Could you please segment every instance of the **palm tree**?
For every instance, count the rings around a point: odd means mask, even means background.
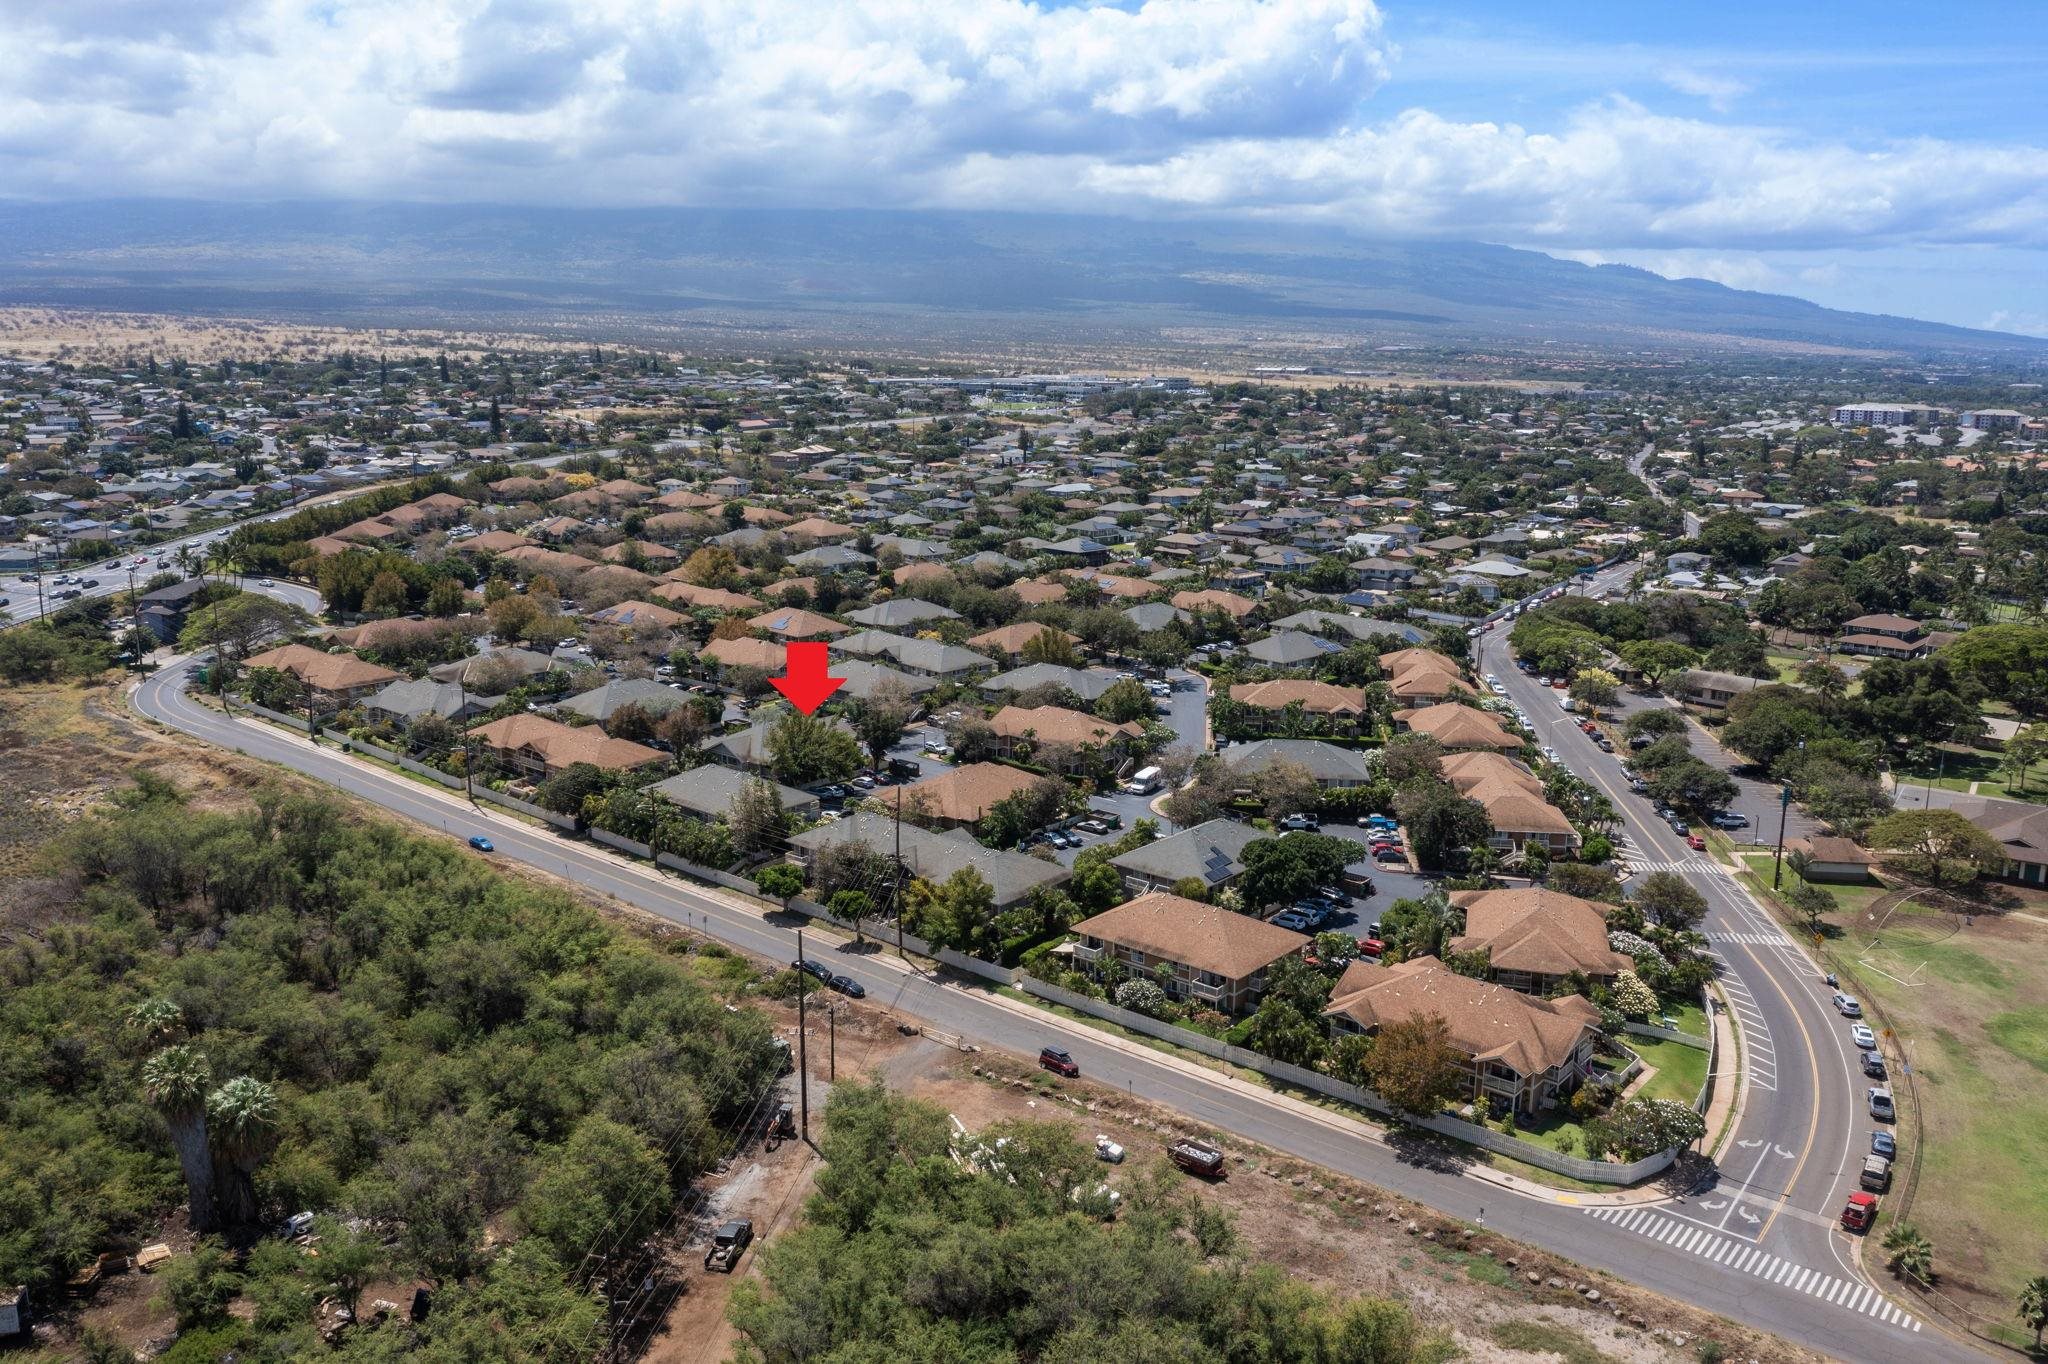
[[[2044,1328],[2048,1328],[2048,1275],[2037,1275],[2022,1286],[2017,1302],[2017,1315],[2024,1325],[2031,1327],[2035,1334],[2035,1351],[2040,1353]]]
[[[1932,1279],[1932,1245],[1911,1223],[1898,1223],[1887,1232],[1882,1243],[1888,1254],[1888,1265],[1895,1275],[1907,1277],[1924,1284]]]
[[[189,1044],[168,1047],[145,1063],[142,1076],[145,1095],[164,1120],[180,1162],[188,1193],[191,1227],[195,1232],[210,1230],[214,1224],[214,1170],[207,1135],[205,1095],[210,1076],[206,1056]]]
[[[157,997],[142,1002],[132,1007],[127,1016],[126,1025],[140,1033],[146,1044],[153,1046],[168,1042],[182,1024],[182,1009],[169,998]]]
[[[223,1210],[230,1225],[244,1225],[255,1222],[258,1212],[252,1176],[277,1143],[277,1100],[271,1086],[245,1075],[228,1081],[214,1091],[206,1103],[216,1149],[229,1170],[223,1197]]]

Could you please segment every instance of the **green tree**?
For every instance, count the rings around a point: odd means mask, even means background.
[[[800,868],[786,862],[778,862],[767,865],[755,873],[754,879],[762,894],[785,901],[802,893],[804,889],[804,875]]]
[[[1441,1017],[1432,1015],[1399,1020],[1379,1028],[1363,1064],[1373,1092],[1399,1112],[1414,1116],[1430,1116],[1468,1092],[1467,1057],[1452,1043],[1448,1027]]]
[[[2023,1324],[2034,1332],[2036,1353],[2041,1350],[2043,1332],[2048,1329],[2048,1275],[2035,1275],[2022,1286],[2016,1302],[2016,1314]]]
[[[158,1286],[153,1303],[172,1312],[181,1332],[225,1320],[228,1304],[241,1292],[243,1277],[236,1271],[234,1257],[217,1238],[206,1237],[197,1242],[190,1254],[173,1258],[158,1271]]]
[[[1588,668],[1580,670],[1569,685],[1568,694],[1580,706],[1597,712],[1615,705],[1619,699],[1619,681],[1612,673],[1600,668]]]
[[[1882,1244],[1887,1254],[1887,1266],[1895,1275],[1908,1278],[1923,1284],[1930,1283],[1933,1277],[1932,1257],[1933,1249],[1931,1242],[1911,1223],[1901,1222],[1893,1225],[1884,1236]]]
[[[366,1228],[353,1229],[333,1217],[323,1217],[314,1222],[319,1248],[318,1273],[324,1278],[326,1287],[354,1317],[364,1291],[385,1268],[384,1252],[379,1239]]]
[[[1642,676],[1652,688],[1657,688],[1666,677],[1697,667],[1700,657],[1698,651],[1687,645],[1670,640],[1632,640],[1621,645],[1617,652],[1623,662]],[[1638,712],[1638,716],[1671,713],[1659,710]]]
[[[1625,1161],[1634,1161],[1656,1153],[1684,1146],[1700,1139],[1705,1133],[1704,1119],[1689,1104],[1671,1100],[1631,1098],[1615,1104],[1600,1121],[1607,1146]]]
[[[1687,729],[1687,723],[1681,710],[1663,707],[1651,707],[1630,714],[1624,728],[1625,735],[1630,739],[1645,735],[1657,738],[1669,735],[1683,735]]]
[[[1139,682],[1126,678],[1117,681],[1107,688],[1094,704],[1094,713],[1098,717],[1113,724],[1151,721],[1156,715],[1154,702],[1146,688]]]
[[[311,618],[299,608],[258,593],[242,592],[191,611],[179,634],[179,649],[190,653],[217,646],[229,659],[244,659],[280,637],[294,633],[311,625]]]
[[[364,593],[360,609],[364,614],[381,617],[396,616],[407,612],[409,600],[405,580],[396,572],[387,570],[378,573]]]
[[[1066,667],[1077,667],[1080,660],[1073,647],[1071,639],[1065,632],[1051,627],[1045,627],[1026,640],[1020,652],[1021,660],[1027,664],[1041,663]]]
[[[632,1253],[667,1217],[672,1200],[662,1156],[635,1130],[604,1116],[585,1117],[559,1150],[540,1162],[541,1167],[518,1208],[522,1222],[550,1246],[558,1258],[586,1279],[613,1258]]]
[[[226,1177],[219,1187],[224,1219],[231,1226],[249,1226],[258,1220],[259,1211],[254,1185],[255,1172],[274,1149],[278,1138],[278,1113],[275,1093],[269,1085],[245,1075],[226,1081],[207,1098],[207,1112],[211,1137],[217,1157],[216,1170],[226,1169]]]
[[[1793,909],[1800,914],[1809,934],[1819,935],[1824,927],[1823,916],[1834,908],[1834,900],[1825,890],[1801,880],[1788,891],[1785,897]]]
[[[161,1051],[144,1065],[142,1073],[143,1093],[162,1118],[179,1159],[188,1194],[189,1224],[195,1231],[209,1231],[215,1226],[214,1194],[215,1179],[212,1153],[208,1142],[206,1098],[211,1072],[205,1055],[191,1045],[177,1045]]]
[[[848,717],[858,741],[867,751],[871,765],[879,771],[886,765],[888,752],[903,741],[904,728],[916,712],[916,703],[906,689],[892,681],[885,681],[875,687],[869,696],[851,704]]]
[[[1705,897],[1676,873],[1659,871],[1650,873],[1635,889],[1631,901],[1640,913],[1667,928],[1680,932],[1691,931],[1703,920],[1707,907]]]
[[[733,850],[745,859],[782,851],[788,830],[787,817],[774,784],[760,778],[748,777],[743,780],[728,812],[727,819]]]
[[[921,878],[912,882],[904,910],[906,927],[933,945],[949,947],[976,956],[985,951],[995,918],[995,890],[973,866],[962,866],[937,886]]]
[[[1359,852],[1359,845],[1333,836],[1296,832],[1273,838],[1256,839],[1246,845],[1238,857],[1245,868],[1239,889],[1245,905],[1251,909],[1291,901],[1323,885],[1333,884]]]
[[[853,734],[829,717],[791,712],[769,730],[766,743],[772,770],[777,780],[792,786],[843,781],[852,776],[862,765],[862,747]]]
[[[1446,782],[1417,782],[1399,791],[1394,805],[1414,856],[1424,870],[1441,870],[1456,851],[1487,842],[1494,830],[1483,806],[1461,795]]]
[[[2006,861],[1999,842],[1952,809],[1900,810],[1873,823],[1866,834],[1866,844],[1879,852],[1888,865],[1912,880],[1953,889],[1966,887],[1983,874],[1997,872]]]
[[[466,593],[461,580],[448,576],[444,576],[434,580],[425,600],[424,607],[426,614],[438,618],[451,618],[461,613],[466,603]]]

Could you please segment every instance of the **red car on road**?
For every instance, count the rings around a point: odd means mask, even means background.
[[[1686,840],[1687,846],[1691,849],[1697,851],[1705,851],[1707,846],[1704,838],[1698,835],[1687,835]]]

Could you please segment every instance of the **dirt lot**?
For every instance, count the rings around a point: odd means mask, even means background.
[[[1387,1294],[1407,1299],[1428,1326],[1450,1332],[1467,1360],[1528,1360],[1531,1354],[1499,1343],[1496,1331],[1524,1345],[1538,1340],[1573,1350],[1572,1358],[1639,1362],[1692,1360],[1701,1340],[1714,1339],[1730,1360],[1805,1361],[1823,1357],[1493,1235],[1381,1191],[1256,1147],[1229,1142],[1230,1177],[1206,1188],[1206,1195],[1229,1209],[1249,1253],[1311,1283],[1337,1292]],[[1078,1142],[1107,1134],[1131,1153],[1110,1183],[1156,1155],[1171,1137],[1195,1132],[1172,1112],[1087,1083],[1057,1081],[1019,1060],[982,1053],[968,1058],[933,1048],[908,1054],[891,1077],[919,1097],[943,1106],[971,1129],[1000,1119],[1071,1119]],[[1533,1333],[1517,1324],[1542,1323]]]

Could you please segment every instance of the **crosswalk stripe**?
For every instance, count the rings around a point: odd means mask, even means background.
[[[1825,1302],[1869,1315],[1902,1330],[1919,1332],[1923,1325],[1869,1284],[1841,1278],[1785,1260],[1723,1230],[1642,1207],[1608,1207],[1582,1209],[1589,1215],[1682,1252]]]

